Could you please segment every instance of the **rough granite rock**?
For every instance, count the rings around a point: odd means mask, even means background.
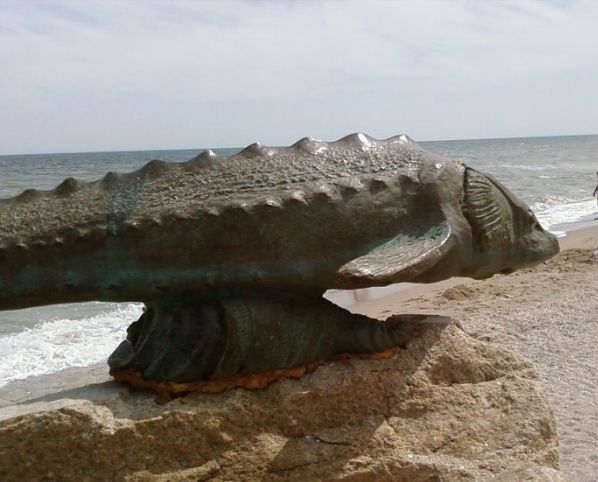
[[[0,481],[67,480],[185,481],[312,480],[375,481],[565,481],[558,469],[558,447],[552,410],[533,366],[521,356],[495,345],[470,338],[454,323],[420,322],[414,338],[391,359],[371,360],[353,359],[326,364],[301,379],[282,379],[263,390],[254,392],[238,389],[215,395],[194,394],[160,405],[151,393],[132,390],[113,381],[70,391],[0,410]]]

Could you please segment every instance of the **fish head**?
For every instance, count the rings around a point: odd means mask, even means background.
[[[463,179],[463,193],[460,201],[462,213],[470,228],[472,249],[471,264],[467,269],[466,275],[478,279],[486,278],[496,273],[508,274],[518,269],[534,265],[552,257],[560,251],[557,237],[543,229],[530,208],[493,177],[464,166]]]

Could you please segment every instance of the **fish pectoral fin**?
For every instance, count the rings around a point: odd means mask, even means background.
[[[413,280],[439,262],[448,252],[452,248],[451,228],[446,222],[414,234],[401,234],[381,244],[360,257],[355,258],[341,266],[338,272],[338,279],[344,282],[353,283],[357,288],[361,283],[365,286],[382,285]]]

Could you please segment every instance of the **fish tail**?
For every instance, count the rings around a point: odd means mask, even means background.
[[[424,323],[448,323],[448,318],[435,315],[416,314],[412,315],[394,315],[383,321],[377,320],[361,315],[353,315],[350,328],[338,331],[337,346],[337,352],[354,354],[382,352],[394,347],[405,348],[408,342],[417,336]]]

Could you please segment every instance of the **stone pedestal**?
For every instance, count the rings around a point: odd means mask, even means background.
[[[367,481],[446,481],[523,480],[565,480],[558,470],[558,454],[553,413],[536,372],[526,359],[499,346],[472,339],[455,324],[419,322],[412,340],[391,359],[373,360],[353,359],[328,363],[299,379],[282,379],[259,391],[236,389],[218,394],[194,394],[159,405],[154,394],[109,381],[77,388],[0,410],[0,479],[4,481],[44,480],[213,481],[285,480],[308,481],[322,480]]]

